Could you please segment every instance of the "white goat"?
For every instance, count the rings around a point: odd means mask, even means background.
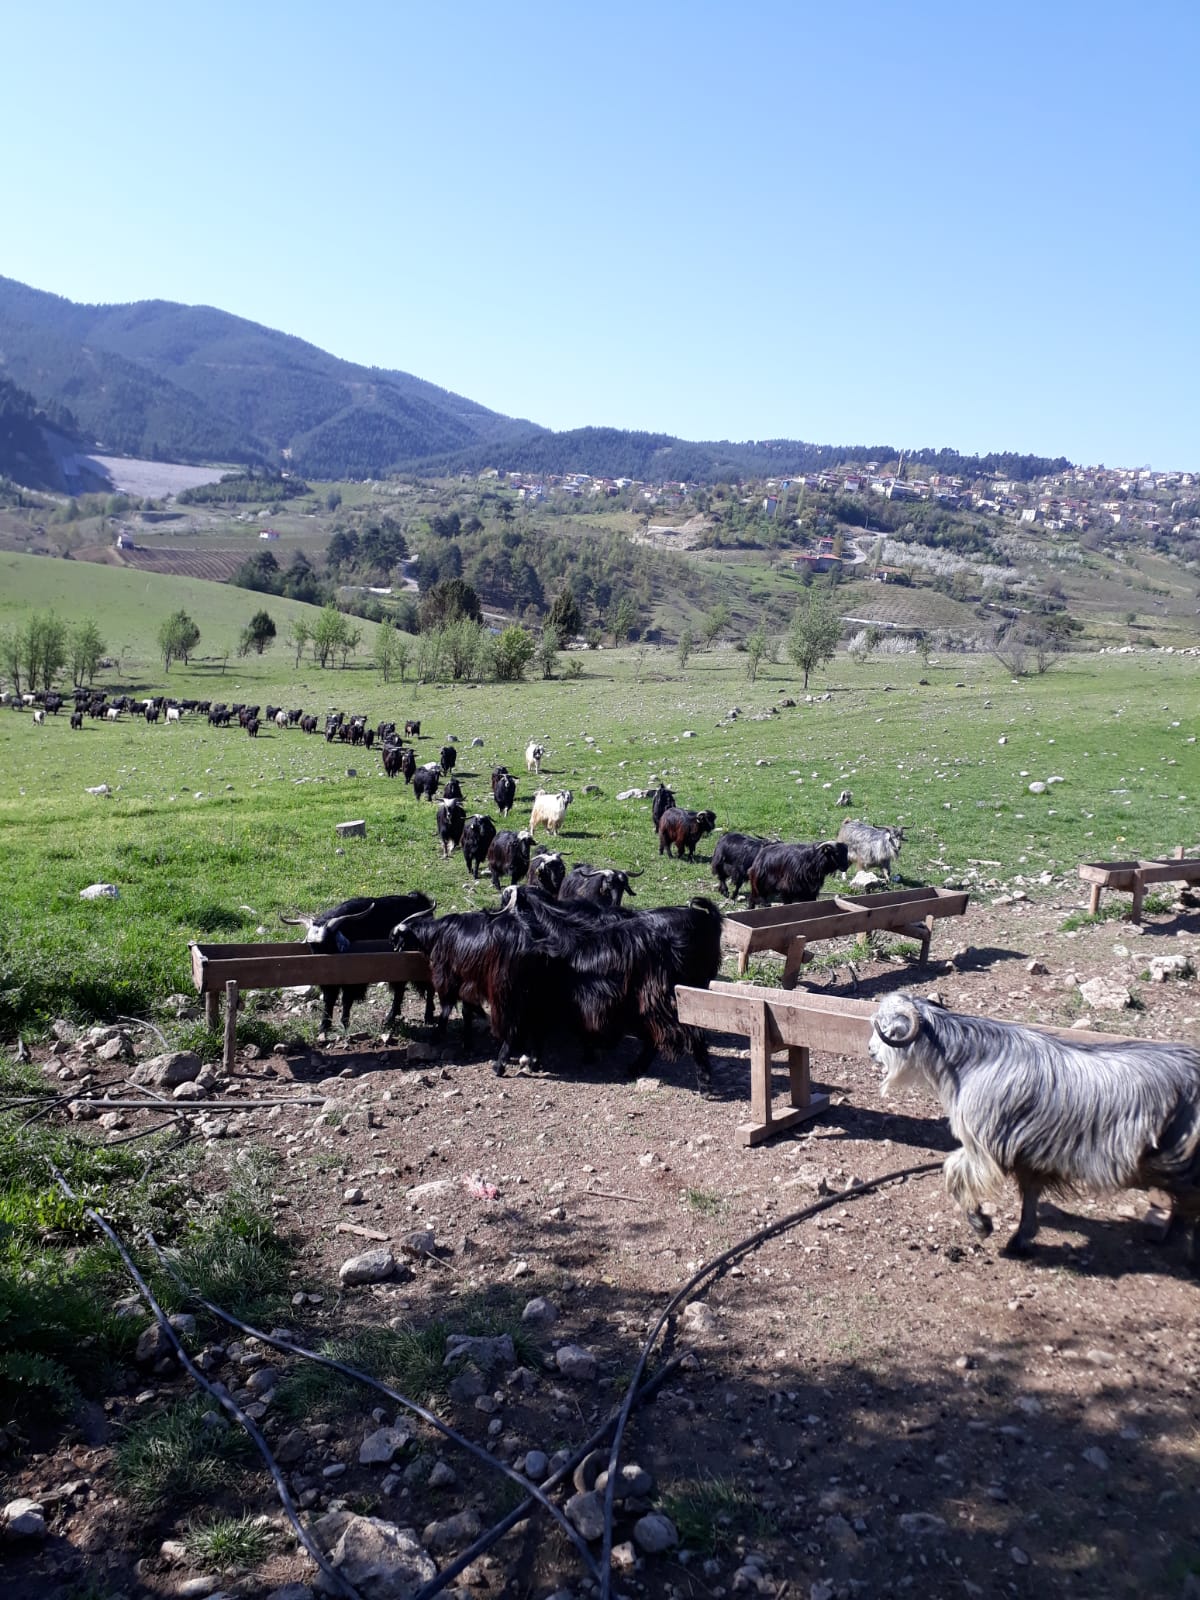
[[[567,809],[573,798],[571,791],[567,790],[552,794],[539,790],[534,795],[529,828],[531,834],[535,833],[539,826],[544,826],[547,832],[553,835],[557,835],[561,827]]]
[[[528,773],[540,774],[540,764],[546,753],[545,747],[532,739],[527,745],[525,751],[525,760]]]

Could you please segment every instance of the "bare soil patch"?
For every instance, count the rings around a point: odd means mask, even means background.
[[[280,1227],[298,1242],[295,1276],[295,1326],[309,1342],[396,1320],[458,1329],[481,1306],[518,1324],[524,1303],[542,1294],[560,1313],[472,1398],[439,1403],[446,1418],[507,1461],[574,1446],[619,1402],[648,1328],[691,1270],[735,1241],[831,1192],[843,1201],[745,1255],[699,1294],[710,1315],[673,1322],[662,1350],[693,1352],[633,1422],[622,1454],[654,1474],[653,1502],[677,1518],[685,1546],[615,1576],[619,1593],[697,1599],[740,1592],[809,1597],[1183,1597],[1200,1561],[1195,1515],[1200,1446],[1198,1288],[1175,1239],[1156,1246],[1142,1236],[1143,1197],[1127,1194],[1043,1205],[1043,1230],[1033,1260],[1008,1259],[1000,1245],[1016,1222],[1015,1191],[1000,1197],[995,1240],[980,1246],[933,1174],[859,1194],[869,1180],[946,1155],[951,1138],[931,1099],[883,1100],[869,1060],[814,1056],[813,1081],[833,1092],[830,1111],[803,1130],[748,1152],[734,1143],[748,1093],[747,1059],[737,1040],[714,1040],[715,1098],[697,1095],[690,1062],[662,1063],[635,1084],[622,1077],[633,1043],[592,1065],[555,1057],[548,1072],[496,1078],[483,1051],[464,1056],[456,1024],[442,1052],[431,1048],[410,996],[412,1047],[385,1051],[365,1032],[336,1047],[242,1063],[229,1090],[246,1097],[320,1083],[328,1107],[228,1116],[214,1158],[252,1141],[279,1153],[270,1193]],[[817,973],[813,981],[865,998],[908,987],[968,1011],[1068,1027],[1084,1015],[1071,976],[1117,975],[1134,990],[1139,1008],[1091,1019],[1113,1033],[1196,1039],[1200,985],[1140,981],[1150,954],[1198,950],[1200,918],[1192,908],[1148,919],[1143,933],[1117,921],[1061,934],[1066,905],[1046,900],[972,908],[969,923],[939,932],[928,969],[872,958]],[[10,1470],[8,1493],[44,1496],[82,1477],[87,1487],[46,1506],[52,1536],[36,1555],[6,1554],[12,1600],[54,1595],[87,1572],[123,1593],[169,1595],[196,1569],[163,1561],[157,1545],[178,1531],[170,1517],[144,1527],[115,1496],[109,1472],[115,1430],[188,1385],[130,1369],[105,1406],[65,1440],[48,1438]],[[310,1419],[293,1478],[314,1491],[313,1512],[341,1503],[416,1529],[467,1508],[489,1523],[514,1502],[500,1479],[419,1427],[419,1468],[359,1466],[375,1400],[364,1389],[329,1428]],[[471,1571],[471,1595],[583,1594],[578,1557],[542,1523],[511,1535]],[[435,1255],[408,1256],[398,1279],[337,1293],[339,1264],[373,1244],[346,1224],[400,1245],[415,1229],[433,1229]],[[282,1536],[268,1565],[223,1589],[256,1596],[307,1572]],[[595,1353],[596,1379],[564,1378],[553,1359],[563,1343]],[[266,1429],[276,1443],[296,1425],[268,1410]],[[453,1467],[454,1481],[433,1489],[428,1474],[439,1459]],[[249,1509],[278,1513],[265,1490]]]

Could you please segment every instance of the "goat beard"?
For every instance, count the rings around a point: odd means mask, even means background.
[[[888,1097],[896,1090],[926,1090],[938,1095],[938,1087],[930,1077],[922,1061],[910,1050],[889,1046],[875,1034],[870,1042],[870,1053],[882,1070],[881,1096]]]

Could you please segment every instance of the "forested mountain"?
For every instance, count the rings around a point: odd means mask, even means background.
[[[86,434],[115,452],[179,460],[279,461],[287,449],[296,469],[311,476],[362,477],[382,474],[399,461],[455,451],[512,431],[512,420],[408,374],[347,363],[301,340],[212,308],[153,301],[114,306],[86,306],[0,277],[0,373],[32,392],[41,405],[69,405]]]
[[[84,435],[113,452],[180,461],[241,462],[279,466],[286,460],[303,476],[328,479],[381,477],[399,470],[430,475],[476,472],[492,466],[532,474],[585,473],[642,480],[708,482],[820,470],[850,460],[895,460],[895,445],[822,446],[793,440],[690,442],[667,435],[595,426],[557,434],[505,416],[408,374],[347,363],[301,340],[210,307],[151,301],[122,305],[85,306],[0,277],[0,374],[32,394],[44,410],[69,407]],[[909,459],[925,467],[951,473],[995,470],[1020,481],[1064,468],[1066,461],[1004,454],[965,458],[950,450],[924,450]]]
[[[668,435],[607,428],[590,427],[561,433],[543,431],[510,435],[499,449],[496,440],[442,457],[405,463],[409,471],[443,475],[480,471],[492,465],[532,475],[584,472],[594,476],[623,477],[659,483],[673,481],[709,482],[759,478],[825,470],[850,461],[897,461],[895,444],[820,445],[793,440],[688,442]],[[996,471],[1023,482],[1064,469],[1071,464],[1064,458],[1053,459],[1003,452],[967,457],[949,449],[925,449],[907,454],[904,460],[934,471],[971,475]]]

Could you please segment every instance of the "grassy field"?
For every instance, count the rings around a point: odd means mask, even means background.
[[[744,656],[728,650],[695,655],[683,673],[668,651],[584,653],[582,678],[508,686],[384,684],[372,669],[298,670],[280,646],[261,658],[162,672],[149,642],[167,608],[185,604],[201,626],[203,651],[215,635],[229,642],[259,597],[216,586],[8,556],[0,558],[0,626],[11,616],[14,577],[26,604],[55,604],[64,615],[97,614],[108,638],[122,640],[122,687],[251,700],[423,720],[422,760],[455,733],[469,810],[492,811],[489,770],[500,761],[522,775],[512,825],[520,827],[537,781],[523,775],[522,748],[535,735],[550,747],[541,784],[574,791],[562,842],[568,858],[646,869],[639,902],[679,901],[714,887],[706,859],[693,865],[659,858],[646,802],[617,800],[618,792],[666,778],[684,805],[713,808],[720,827],[814,840],[837,832],[840,790],[853,792],[852,815],[908,827],[902,870],[910,882],[941,882],[980,860],[998,863],[996,875],[1073,870],[1078,861],[1162,852],[1200,836],[1195,660],[1162,654],[1070,657],[1045,676],[1013,683],[990,657],[839,659],[813,681],[807,703],[790,668],[774,664],[748,684]],[[171,992],[186,989],[188,939],[244,940],[279,929],[278,914],[319,908],[352,894],[421,887],[445,909],[493,904],[491,885],[471,883],[458,859],[440,860],[432,808],[381,775],[379,756],[272,728],[251,742],[238,729],[94,722],[73,733],[64,714],[37,728],[29,715],[0,712],[0,824],[10,885],[0,910],[0,1032],[36,1027],[64,1011],[80,1016],[151,1011]],[[120,899],[80,902],[78,891],[101,879],[119,886]],[[368,836],[337,845],[335,823],[363,817]],[[294,606],[268,602],[281,625]],[[800,704],[770,714],[786,694]],[[107,782],[110,798],[84,792]]]

